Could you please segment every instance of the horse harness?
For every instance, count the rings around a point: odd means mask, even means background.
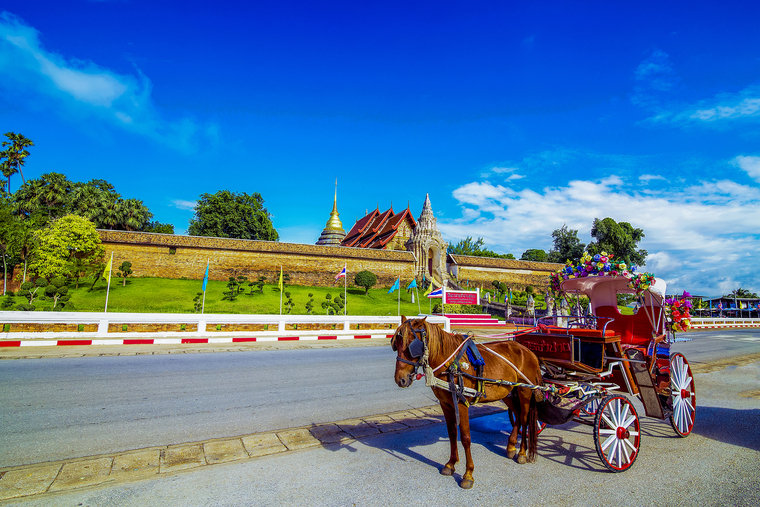
[[[448,377],[448,382],[436,377],[433,369],[428,362],[427,332],[425,328],[416,329],[409,325],[409,329],[412,333],[414,338],[407,347],[407,351],[414,361],[407,360],[397,355],[397,361],[412,365],[414,369],[412,375],[419,379],[422,375],[417,373],[417,368],[423,367],[427,387],[437,387],[452,393],[452,400],[455,408],[457,425],[459,422],[459,402],[469,407],[471,402],[467,397],[474,398],[473,403],[477,403],[479,399],[485,397],[484,385],[486,381],[501,383],[501,381],[494,381],[483,377],[483,370],[485,362],[472,337],[468,335],[448,363],[448,367],[445,373]],[[476,389],[464,386],[464,377],[476,381]],[[470,363],[475,370],[475,376],[462,371],[469,369]]]

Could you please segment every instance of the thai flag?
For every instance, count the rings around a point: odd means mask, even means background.
[[[346,276],[346,267],[345,265],[341,272],[337,275],[335,277],[335,281],[337,281],[342,278],[345,278]]]
[[[442,287],[430,292],[427,296],[429,298],[442,298],[443,296],[443,287]]]

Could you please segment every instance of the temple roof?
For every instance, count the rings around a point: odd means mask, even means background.
[[[416,227],[416,222],[408,208],[397,214],[393,210],[392,205],[390,209],[382,213],[377,208],[357,221],[341,243],[341,246],[350,247],[382,249],[393,239],[397,232],[400,225],[408,218],[411,222],[412,228]]]

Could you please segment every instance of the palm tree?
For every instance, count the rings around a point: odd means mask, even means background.
[[[35,146],[33,142],[22,135],[12,132],[8,132],[4,135],[11,141],[6,141],[2,142],[2,147],[9,147],[0,153],[0,160],[5,159],[0,164],[0,168],[3,174],[8,180],[7,187],[7,192],[10,193],[10,178],[13,174],[20,173],[24,184],[25,180],[22,169],[25,164],[25,158],[30,154],[25,148],[31,146]]]

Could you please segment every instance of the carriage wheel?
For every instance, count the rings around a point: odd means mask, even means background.
[[[581,414],[588,416],[592,416],[596,415],[598,408],[600,404],[600,398],[593,398],[585,405],[581,409]]]
[[[684,356],[680,353],[676,353],[671,356],[670,367],[671,389],[671,399],[673,408],[673,412],[670,417],[671,424],[676,433],[681,437],[687,437],[692,431],[695,419],[696,407],[696,394],[693,376],[688,362]]]
[[[630,468],[638,456],[640,445],[640,428],[638,416],[632,404],[625,396],[613,395],[603,399],[599,404],[594,423],[594,441],[597,452],[605,467],[613,472],[621,472]]]

